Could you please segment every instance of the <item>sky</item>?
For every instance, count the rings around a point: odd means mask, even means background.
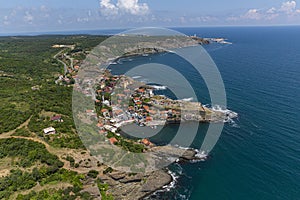
[[[149,27],[190,27],[213,26],[248,26],[281,25],[300,25],[300,0],[282,0],[249,0],[247,1],[237,0],[153,0],[52,0],[0,0],[0,33],[41,32],[81,30],[93,30],[118,28]]]

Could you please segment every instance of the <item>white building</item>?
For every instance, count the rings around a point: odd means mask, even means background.
[[[110,132],[116,133],[117,130],[118,129],[114,127],[109,125],[104,125],[104,129],[108,130],[106,131],[112,131]]]
[[[44,134],[47,135],[56,134],[56,130],[52,127],[47,128],[43,129]]]

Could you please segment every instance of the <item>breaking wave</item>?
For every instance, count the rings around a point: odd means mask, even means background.
[[[167,88],[167,86],[160,86],[156,85],[152,85],[150,86],[156,90],[166,90]]]

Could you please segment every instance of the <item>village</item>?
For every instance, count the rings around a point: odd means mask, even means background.
[[[100,78],[100,81],[96,91],[96,98],[95,100],[96,110],[86,110],[86,115],[97,120],[97,125],[99,129],[99,133],[106,135],[111,144],[119,144],[120,140],[126,140],[121,136],[120,131],[121,127],[131,124],[142,127],[149,127],[155,129],[159,126],[163,126],[167,124],[174,124],[187,121],[204,122],[222,122],[227,116],[223,113],[214,111],[204,106],[198,102],[191,102],[184,100],[173,100],[162,95],[155,95],[155,87],[138,82],[131,78],[123,75],[116,76],[111,74],[109,70],[105,70]],[[141,144],[148,148],[154,146],[155,146],[148,138],[144,138],[137,141],[138,144]]]

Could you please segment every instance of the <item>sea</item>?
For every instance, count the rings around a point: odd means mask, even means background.
[[[174,29],[185,34],[208,38],[225,37],[231,44],[209,44],[204,47],[216,64],[222,76],[225,85],[227,97],[227,108],[238,113],[238,118],[232,123],[225,124],[223,131],[208,160],[201,162],[174,163],[168,167],[175,180],[171,185],[157,192],[146,199],[183,200],[261,200],[300,200],[300,36],[300,27],[234,27],[184,28]],[[162,55],[152,55],[125,60],[119,63],[119,70],[149,62],[154,62],[172,65],[183,73],[189,74],[189,80],[195,84],[195,91],[201,95],[197,98],[202,102],[209,104],[210,100],[205,83],[198,77],[191,72],[187,66],[172,54]],[[158,135],[150,139],[159,145],[166,145],[172,138],[178,129],[178,125],[169,125]],[[191,147],[198,148],[206,133],[208,124],[200,124],[197,135]],[[172,97],[172,92],[162,91],[162,94]]]
[[[151,200],[157,199],[172,200],[300,200],[300,36],[300,26],[277,26],[275,27],[212,27],[190,28],[174,28],[175,30],[188,35],[195,35],[206,38],[215,38],[220,37],[228,39],[232,44],[210,44],[204,46],[220,71],[226,89],[227,99],[227,108],[238,113],[238,118],[234,119],[234,122],[225,124],[220,138],[206,161],[198,162],[175,163],[167,167],[175,180],[171,184],[147,198]],[[159,62],[172,64],[185,73],[190,74],[190,80],[194,85],[199,101],[205,104],[210,102],[205,83],[186,67],[184,63],[178,64],[178,60],[171,53],[164,56],[158,55],[150,55],[146,57],[138,57],[119,63],[120,67],[136,65],[149,62],[150,58]],[[166,145],[176,131],[179,125],[169,125],[163,129],[163,133],[153,137],[152,140],[158,144]],[[200,124],[197,135],[192,145],[195,148],[199,147],[206,133],[208,124]],[[89,34],[110,34],[108,30],[104,31],[79,32]],[[172,96],[172,92],[167,91],[160,91],[166,95]]]

